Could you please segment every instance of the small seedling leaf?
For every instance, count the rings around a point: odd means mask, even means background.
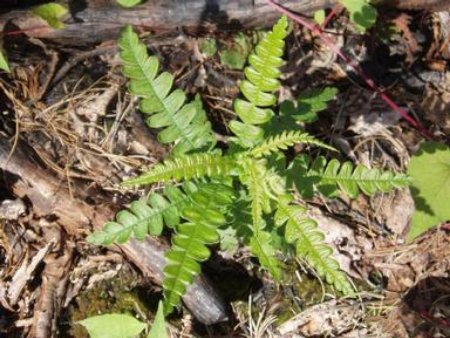
[[[146,324],[139,321],[130,315],[122,314],[106,314],[88,318],[79,322],[77,322],[86,328],[91,338],[129,338],[134,337],[146,328]]]
[[[59,4],[55,3],[48,3],[36,7],[31,10],[32,13],[38,16],[47,22],[51,27],[56,29],[60,29],[64,28],[65,24],[60,20],[64,15],[68,13],[67,8]]]
[[[141,3],[141,0],[117,0],[117,4],[118,2],[121,6],[129,8],[137,5]]]
[[[158,308],[155,319],[152,326],[147,338],[168,338],[167,330],[165,321],[164,317],[163,302],[160,301],[158,307]]]
[[[377,16],[377,12],[375,8],[370,4],[369,0],[340,0],[341,2],[346,8],[349,12],[351,21],[354,22],[359,30],[364,31],[370,28],[375,24]]]
[[[6,57],[2,49],[0,49],[0,69],[1,69],[9,73],[10,71],[9,65]]]

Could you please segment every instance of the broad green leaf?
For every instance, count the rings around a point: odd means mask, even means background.
[[[411,240],[423,233],[435,225],[450,220],[450,149],[444,145],[434,142],[426,142],[421,145],[419,150],[415,156],[411,160],[408,171],[409,175],[414,179],[411,188],[416,207],[416,210],[413,216],[411,227],[408,236],[408,240]]]
[[[141,3],[141,0],[117,0],[117,1],[121,6],[129,8],[137,5]]]
[[[0,47],[0,69],[2,69],[9,73],[10,73],[10,70],[8,62],[6,57],[2,49]]]
[[[130,315],[122,314],[106,314],[88,318],[78,322],[80,324],[86,328],[91,338],[130,338],[136,336],[145,329],[147,325],[139,321]]]
[[[325,12],[322,8],[322,10],[319,10],[314,13],[314,19],[318,24],[322,24],[325,20],[326,16]]]
[[[65,27],[65,24],[60,20],[63,16],[67,14],[68,12],[67,8],[57,3],[48,3],[36,7],[31,10],[32,13],[40,17],[44,20],[53,28],[57,29],[61,29]]]
[[[147,338],[168,338],[167,330],[166,325],[164,318],[163,302],[160,301],[158,307],[158,308],[155,319],[153,323],[150,331]]]
[[[376,9],[371,5],[369,0],[340,0],[342,4],[346,7],[350,14],[350,18],[352,22],[353,22],[358,26],[356,27],[362,31],[370,28],[374,25],[376,21],[377,13]]]

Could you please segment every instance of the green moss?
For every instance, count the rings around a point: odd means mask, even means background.
[[[145,322],[146,316],[150,311],[148,304],[148,299],[144,299],[143,294],[139,289],[139,286],[131,275],[126,277],[122,275],[113,279],[101,282],[92,289],[81,292],[75,299],[70,306],[66,315],[69,322],[62,323],[61,332],[77,338],[88,338],[87,331],[80,325],[75,324],[81,320],[90,317],[108,313],[127,313],[138,317]]]

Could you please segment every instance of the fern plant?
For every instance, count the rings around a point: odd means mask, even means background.
[[[332,151],[336,150],[305,132],[300,123],[315,120],[318,112],[326,108],[326,104],[337,92],[332,88],[301,96],[297,105],[286,101],[281,107],[279,116],[271,108],[278,101],[274,93],[280,86],[279,78],[285,39],[288,32],[288,20],[283,16],[261,41],[249,59],[249,65],[244,71],[246,79],[241,82],[242,98],[236,98],[234,105],[238,118],[228,124],[235,135],[229,137],[230,147],[223,153],[217,149],[204,152],[206,147],[210,148],[216,143],[199,102],[194,110],[183,93],[177,89],[170,94],[172,83],[172,76],[164,72],[157,76],[159,63],[155,57],[148,57],[144,46],[130,27],[125,28],[120,39],[121,55],[124,74],[130,78],[129,88],[131,92],[141,97],[140,110],[149,115],[148,126],[164,129],[159,133],[161,141],[174,143],[173,156],[137,177],[124,182],[125,187],[160,183],[167,184],[162,194],[150,194],[147,202],[133,202],[128,210],[117,213],[116,221],[107,223],[102,230],[91,235],[90,241],[99,244],[124,243],[131,235],[141,240],[146,234],[160,235],[163,224],[174,231],[171,248],[166,254],[165,279],[163,283],[166,314],[171,312],[201,269],[200,263],[210,256],[208,245],[218,243],[222,234],[236,234],[259,260],[261,266],[277,280],[283,279],[279,256],[283,245],[293,246],[296,255],[303,257],[318,274],[344,294],[353,295],[355,291],[347,276],[340,268],[315,221],[306,216],[306,207],[299,205],[299,197],[310,198],[317,192],[333,197],[340,191],[354,197],[361,192],[369,196],[378,191],[384,192],[409,184],[409,177],[345,162],[341,163],[335,159],[329,161],[321,155],[312,162],[307,155],[300,154],[288,163],[283,151],[299,143]],[[281,241],[275,240],[274,232],[282,234]]]

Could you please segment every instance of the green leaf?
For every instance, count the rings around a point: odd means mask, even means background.
[[[324,195],[328,197],[336,197],[339,190],[341,190],[352,198],[356,198],[360,191],[369,196],[374,194],[378,191],[387,192],[395,188],[408,186],[411,180],[408,176],[401,174],[396,174],[390,170],[381,172],[379,169],[372,168],[368,168],[362,165],[355,166],[350,162],[340,163],[336,158],[328,162],[325,157],[319,155],[311,164],[308,156],[301,154],[295,158],[288,169],[288,187],[293,182],[301,195],[305,198],[312,198],[314,186]]]
[[[199,45],[200,51],[206,55],[206,57],[212,57],[217,51],[217,40],[213,38],[206,38],[208,39],[203,39],[201,43]]]
[[[141,3],[142,0],[117,0],[117,4],[118,2],[121,6],[129,8],[137,5]]]
[[[154,56],[148,56],[146,46],[140,42],[137,35],[132,29],[129,24],[122,30],[119,41],[120,55],[123,65],[122,73],[129,78],[129,92],[140,97],[140,109],[143,113],[148,114],[147,125],[151,128],[162,128],[158,135],[158,140],[163,143],[174,143],[173,153],[178,156],[191,151],[198,151],[210,148],[215,144],[216,140],[212,132],[211,124],[207,119],[199,96],[192,102],[185,104],[186,96],[180,89],[172,91],[173,76],[166,72],[159,74],[159,60]]]
[[[169,338],[167,331],[164,315],[163,302],[160,301],[158,305],[158,309],[153,323],[150,331],[147,338]]]
[[[134,337],[144,330],[148,326],[129,315],[123,314],[106,314],[88,318],[78,322],[86,328],[91,338],[129,338]]]
[[[411,240],[423,233],[435,225],[450,220],[450,209],[449,205],[450,197],[450,149],[444,145],[434,142],[425,142],[420,147],[419,151],[412,158],[408,169],[408,173],[413,179],[411,190],[416,206],[416,210],[413,215],[411,227],[408,234],[408,240]]]
[[[193,178],[198,178],[220,176],[225,176],[229,174],[235,169],[236,162],[231,156],[223,156],[219,154],[205,153],[201,154],[184,155],[184,156],[175,158],[156,165],[151,169],[140,176],[121,183],[126,186],[132,186],[174,180],[176,181],[189,180]]]
[[[302,93],[299,97],[298,102],[298,106],[295,113],[293,117],[297,122],[311,123],[317,121],[317,113],[326,109],[328,101],[333,100],[338,92],[337,88],[331,87],[327,87],[323,89],[314,89],[306,93]]]
[[[377,16],[377,12],[375,8],[371,5],[369,0],[340,0],[342,4],[346,7],[350,14],[350,18],[352,22],[354,22],[359,30],[364,31],[370,28],[375,24]]]
[[[276,251],[271,242],[272,241],[270,232],[260,231],[254,233],[250,241],[250,247],[253,255],[257,257],[262,267],[268,270],[273,278],[277,281],[281,281],[281,271],[279,265],[278,259],[276,257]]]
[[[270,121],[274,115],[273,111],[269,107],[276,103],[276,97],[272,92],[276,91],[281,85],[278,79],[281,75],[279,68],[284,62],[282,58],[284,51],[285,41],[288,24],[287,19],[284,15],[264,37],[257,45],[254,52],[249,56],[249,66],[244,69],[245,78],[240,85],[241,92],[246,99],[235,99],[233,107],[241,121],[236,120],[230,121],[229,126],[232,131],[238,138],[238,142],[245,147],[250,147],[262,141],[264,136],[264,131],[259,125],[264,124]]]
[[[56,3],[48,3],[36,7],[31,10],[32,13],[40,17],[44,20],[53,28],[57,29],[61,29],[65,27],[65,24],[60,20],[63,16],[67,14],[68,12],[67,8],[60,4]]]
[[[321,25],[325,20],[326,16],[326,14],[324,10],[322,9],[317,11],[314,14],[314,19],[317,23]]]
[[[259,145],[253,148],[251,152],[252,156],[256,157],[260,157],[269,155],[280,151],[285,150],[289,147],[299,143],[310,144],[314,145],[334,151],[338,151],[332,147],[327,145],[305,132],[299,131],[290,131],[288,132],[284,132],[278,135],[272,136],[266,139]]]
[[[346,274],[340,269],[339,264],[332,256],[333,249],[323,242],[325,237],[322,232],[318,230],[318,224],[313,220],[308,218],[306,214],[306,208],[292,204],[293,200],[292,196],[284,195],[279,198],[278,208],[275,215],[275,222],[279,227],[286,223],[285,237],[287,242],[295,244],[297,255],[304,257],[307,261],[317,272],[319,276],[324,277],[327,282],[334,285],[336,289],[343,292],[347,295],[354,296],[354,291]]]
[[[0,69],[2,69],[6,71],[8,73],[10,73],[10,70],[8,62],[3,50],[0,47]]]
[[[230,47],[220,51],[219,55],[221,63],[231,69],[236,69],[240,70],[243,69],[250,49],[248,45],[244,33],[239,33],[234,36],[233,41],[233,45]]]
[[[179,224],[180,220],[180,211],[185,206],[191,204],[191,194],[196,191],[193,184],[184,184],[183,191],[177,187],[167,186],[164,191],[164,196],[153,192],[148,199],[148,203],[137,201],[132,202],[129,210],[121,210],[116,216],[116,222],[107,222],[101,231],[97,231],[91,234],[87,237],[87,241],[96,245],[109,245],[113,243],[123,243],[129,240],[132,234],[139,240],[143,240],[147,234],[155,236],[159,236],[163,229],[164,224],[169,227],[172,228]]]
[[[164,279],[163,283],[164,293],[164,310],[166,314],[172,313],[174,307],[178,305],[187,288],[193,281],[195,276],[200,273],[201,267],[199,263],[208,259],[210,255],[210,251],[206,245],[214,244],[219,242],[219,235],[216,229],[225,224],[226,220],[224,213],[227,206],[232,203],[233,199],[232,194],[232,189],[222,184],[217,184],[211,183],[206,185],[191,197],[196,202],[191,206],[184,209],[182,215],[186,222],[179,224],[176,228],[176,233],[172,238],[172,247],[165,255],[168,264],[164,267]]]

